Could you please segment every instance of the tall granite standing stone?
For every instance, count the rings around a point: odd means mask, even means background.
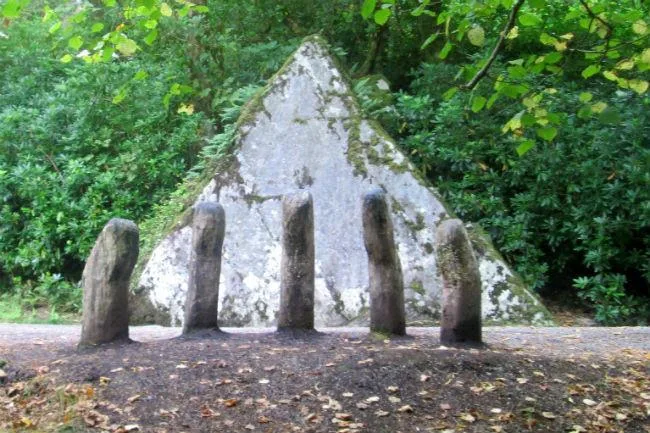
[[[189,281],[185,309],[185,316],[183,333],[188,333],[194,330],[203,329],[218,329],[218,300],[222,250],[225,228],[225,214],[223,208],[220,204],[212,202],[204,202],[196,205],[193,211],[192,234],[192,245],[189,269]]]
[[[314,328],[314,292],[315,258],[314,235],[313,201],[310,192],[303,191],[298,193],[284,196],[282,202],[283,221],[281,271],[280,307],[278,325],[278,330],[292,329],[305,330],[310,330]]]
[[[96,345],[120,340],[129,341],[129,319],[128,298],[130,278],[139,254],[139,232],[137,226],[132,221],[115,218],[109,221],[100,234],[87,261],[82,275],[83,301],[82,328],[80,345]]]
[[[370,294],[370,331],[400,335],[405,335],[405,315],[403,278],[400,260],[398,256],[394,240],[393,227],[389,208],[386,201],[385,194],[381,189],[375,189],[363,196],[363,220],[364,242],[368,257],[369,286]]]
[[[442,344],[471,343],[481,343],[482,338],[481,323],[481,280],[478,265],[471,246],[466,230],[461,220],[457,219],[450,219],[442,222],[437,229],[437,255],[439,269],[443,279],[442,302],[442,315],[440,336]]]

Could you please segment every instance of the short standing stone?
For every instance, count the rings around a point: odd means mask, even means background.
[[[370,290],[370,331],[400,335],[405,335],[405,312],[403,279],[401,267],[394,240],[393,227],[389,208],[386,201],[384,192],[380,189],[376,189],[364,195],[363,200],[363,223],[365,248],[368,255]]]
[[[482,338],[481,323],[481,281],[477,262],[475,257],[464,224],[458,219],[452,219],[441,222],[437,230],[437,259],[439,268],[443,281],[442,301],[441,344],[470,343],[481,343]]]
[[[94,345],[121,340],[129,341],[129,320],[128,301],[129,281],[139,253],[139,232],[137,227],[132,221],[115,218],[109,221],[100,234],[86,263],[82,276],[83,298],[83,306],[82,329],[80,345]]]
[[[190,255],[188,290],[186,300],[183,333],[199,329],[218,329],[218,301],[222,251],[225,227],[225,214],[221,204],[210,202],[203,202],[196,205],[193,212],[192,233],[192,247]]]
[[[310,193],[306,191],[284,196],[282,201],[283,219],[280,308],[278,324],[278,330],[289,329],[310,330],[314,328],[314,295],[315,259],[314,234],[313,201]]]

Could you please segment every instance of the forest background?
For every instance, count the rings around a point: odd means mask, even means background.
[[[350,78],[367,116],[378,119],[463,220],[480,223],[527,283],[546,299],[587,309],[600,324],[645,324],[650,318],[650,3],[645,0],[448,0],[333,0],[318,2],[303,0],[195,0],[98,0],[86,1],[0,0],[0,320],[41,320],[35,312],[47,310],[46,320],[57,322],[80,311],[81,295],[78,283],[85,260],[101,228],[113,216],[133,219],[142,227],[144,248],[150,247],[161,216],[188,205],[193,182],[231,148],[239,111],[305,37],[319,32],[350,71]],[[376,83],[383,76],[391,85],[391,92],[378,91]]]

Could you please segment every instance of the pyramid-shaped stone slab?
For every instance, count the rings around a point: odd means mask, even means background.
[[[379,126],[363,118],[348,84],[323,40],[313,37],[306,40],[270,82],[262,95],[249,104],[240,122],[232,168],[214,176],[196,201],[220,201],[227,214],[220,288],[220,326],[271,326],[276,324],[279,307],[281,241],[281,195],[305,188],[313,194],[316,250],[315,313],[316,327],[368,323],[368,262],[363,240],[361,209],[361,195],[377,185],[385,190],[392,210],[395,234],[404,275],[407,318],[410,323],[430,324],[440,318],[441,282],[436,268],[435,243],[436,224],[449,214],[435,190],[420,180],[409,162]],[[535,297],[525,289],[482,235],[474,231],[483,284],[483,317],[488,320],[527,323],[542,323],[549,320],[548,313]],[[171,233],[155,248],[138,283],[143,294],[176,325],[182,322],[187,283],[191,230],[188,225]]]

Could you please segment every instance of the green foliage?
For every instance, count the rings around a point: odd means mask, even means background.
[[[557,127],[558,134],[553,143],[546,144],[547,138],[526,130],[522,138],[538,144],[522,158],[512,151],[513,144],[520,141],[502,132],[499,125],[513,117],[519,108],[498,100],[490,111],[472,112],[470,99],[483,92],[489,92],[488,86],[479,87],[474,94],[458,93],[446,101],[441,98],[441,89],[454,79],[455,67],[439,65],[424,65],[413,77],[411,93],[399,93],[396,104],[401,127],[392,132],[401,136],[400,144],[440,190],[459,216],[467,221],[477,221],[490,233],[499,249],[531,285],[546,294],[570,292],[575,285],[582,299],[594,307],[598,321],[611,324],[647,320],[648,289],[650,285],[650,119],[648,108],[650,98],[641,99],[631,91],[617,90],[612,84],[587,87],[566,83],[551,94],[545,94],[548,106],[553,112],[577,113],[589,94],[594,98],[608,100],[608,112],[587,116],[567,115]]]
[[[99,231],[111,217],[118,216],[138,220],[147,214],[153,203],[162,200],[196,161],[204,119],[202,114],[178,114],[165,108],[162,101],[170,82],[185,74],[182,63],[163,59],[139,58],[133,61],[94,65],[82,63],[63,64],[52,58],[47,47],[46,25],[28,21],[13,23],[6,39],[0,39],[0,66],[4,78],[0,84],[3,103],[0,112],[0,217],[0,291],[6,291],[17,281],[63,309],[78,308],[80,303],[70,301],[67,291],[79,291],[64,281],[78,281],[83,263]],[[130,96],[118,105],[114,104],[114,94],[125,82]],[[147,70],[152,78],[133,85],[129,84],[132,77],[142,70]],[[63,279],[52,280],[54,274],[61,274]]]
[[[462,65],[456,77],[455,89],[473,91],[480,80],[488,81],[492,89],[482,97],[470,98],[471,110],[477,112],[491,107],[498,98],[518,100],[524,107],[505,122],[504,131],[511,132],[516,140],[525,129],[534,128],[537,136],[550,143],[556,138],[563,113],[551,111],[544,94],[559,82],[580,77],[585,80],[600,77],[639,95],[645,95],[650,85],[650,29],[647,21],[650,13],[647,2],[628,0],[614,3],[608,0],[583,0],[568,4],[562,1],[487,0],[479,3],[456,0],[443,3],[422,0],[412,7],[412,19],[428,23],[433,29],[428,37],[420,43],[423,50],[433,48],[437,53],[437,59]],[[374,18],[375,24],[383,25],[391,14],[399,15],[394,1],[364,0],[361,15],[366,19]],[[532,148],[533,142],[519,138],[516,142],[519,153],[523,154]],[[497,73],[488,74],[497,56],[509,65]],[[436,47],[433,43],[440,37],[441,41]],[[381,23],[376,17],[382,13]],[[607,105],[600,105],[601,112]]]

